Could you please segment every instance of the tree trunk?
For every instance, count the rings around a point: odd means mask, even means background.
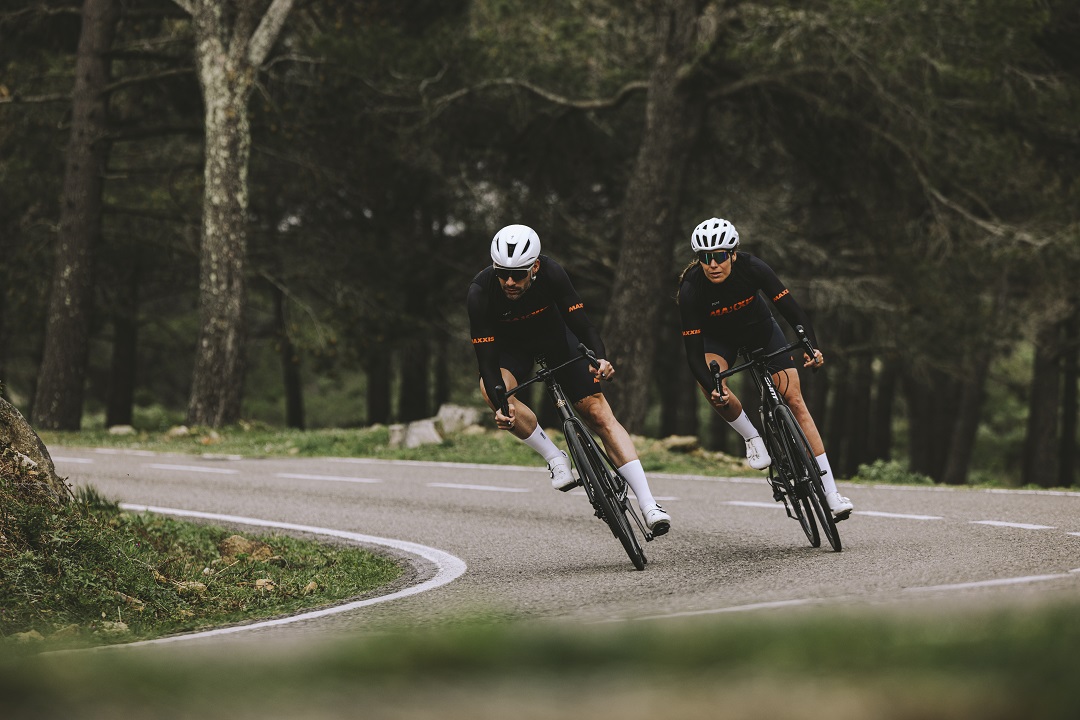
[[[1063,350],[1063,369],[1062,416],[1059,458],[1059,487],[1070,487],[1077,484],[1076,467],[1078,408],[1078,368],[1080,357],[1080,302],[1074,300],[1072,312],[1065,326],[1065,338]]]
[[[661,394],[661,413],[660,436],[680,435],[697,437],[700,430],[697,401],[700,395],[699,388],[687,364],[681,341],[677,305],[669,302],[663,311],[663,331],[657,365],[657,379]]]
[[[300,370],[300,357],[289,335],[284,292],[274,283],[271,288],[273,298],[276,332],[279,354],[282,367],[285,402],[285,423],[287,427],[301,430],[305,428],[302,380]]]
[[[380,348],[370,354],[365,363],[365,369],[367,380],[366,400],[367,404],[367,425],[390,423],[391,407],[391,363],[389,355]]]
[[[6,293],[0,290],[0,398],[8,398],[7,391],[4,381],[7,376],[6,369],[8,342],[6,336]]]
[[[123,273],[117,295],[117,307],[113,314],[112,322],[114,331],[113,347],[106,413],[106,428],[118,425],[131,425],[133,421],[134,392],[136,383],[140,267],[139,243],[132,243],[130,252],[126,255],[130,260],[123,269]]]
[[[445,404],[449,402],[451,389],[451,378],[449,365],[447,336],[440,334],[438,339],[434,341],[435,351],[433,360],[434,366],[434,403],[436,411]]]
[[[924,377],[916,378],[909,375],[905,379],[905,388],[909,417],[908,440],[911,470],[928,476],[938,482],[942,481],[956,414],[956,407],[959,396],[955,382],[940,370],[927,370]]]
[[[246,330],[245,323],[246,291],[248,176],[251,137],[247,107],[258,68],[266,57],[292,7],[293,0],[274,0],[259,22],[253,2],[207,0],[173,0],[192,15],[196,41],[196,65],[204,102],[205,148],[202,243],[200,261],[200,325],[188,411],[188,423],[219,427],[239,420],[245,369]]]
[[[952,434],[942,482],[951,485],[966,485],[980,419],[992,354],[981,348],[975,352],[971,368],[963,381],[956,421]]]
[[[870,462],[872,454],[870,438],[873,370],[872,365],[873,358],[868,351],[853,354],[851,358],[853,369],[849,378],[850,387],[848,405],[846,411],[848,422],[846,453],[841,459],[840,471],[841,477],[854,477],[860,465]]]
[[[398,417],[403,423],[430,417],[429,397],[430,393],[430,351],[426,337],[417,337],[404,342],[399,349],[398,358],[401,382],[399,388]]]
[[[702,123],[703,103],[683,74],[696,49],[695,35],[700,3],[696,0],[666,0],[657,11],[656,57],[647,92],[645,128],[623,204],[620,252],[614,280],[614,290],[604,328],[604,338],[609,357],[619,370],[618,381],[605,390],[621,423],[631,432],[641,432],[644,425],[652,380],[658,329],[658,297],[663,297],[671,284],[672,240],[685,234],[678,224],[677,211],[685,165]]]
[[[77,430],[81,424],[92,300],[94,252],[100,238],[102,194],[109,144],[106,140],[107,109],[105,89],[109,79],[109,62],[105,56],[111,47],[119,14],[118,4],[113,0],[86,0],[83,5],[81,31],[77,53],[72,101],[71,135],[67,151],[56,251],[46,324],[44,349],[33,408],[34,421],[39,428]]]
[[[1039,327],[1036,337],[1036,345],[1021,473],[1021,484],[1053,488],[1057,479],[1055,465],[1057,441],[1057,419],[1059,407],[1061,378],[1059,364],[1061,350],[1059,322],[1048,322]]]
[[[882,360],[882,366],[876,380],[876,389],[871,420],[872,427],[871,436],[872,452],[870,458],[871,462],[880,459],[890,459],[892,454],[893,432],[893,415],[899,375],[899,365],[897,360],[891,357],[887,357]]]

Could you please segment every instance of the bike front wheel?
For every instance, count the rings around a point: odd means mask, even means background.
[[[789,516],[797,520],[811,546],[820,547],[821,540],[807,493],[796,493],[796,482],[801,466],[796,459],[796,446],[790,438],[786,438],[782,430],[771,428],[770,451],[774,459],[771,474],[775,469],[775,476],[770,475],[771,481],[783,496]]]
[[[625,481],[609,468],[590,433],[582,424],[571,419],[565,423],[564,432],[571,455],[578,470],[579,475],[597,515],[602,518],[623,547],[636,570],[644,570],[647,560],[633,531],[626,513],[632,511],[627,504]]]
[[[794,448],[793,457],[798,475],[795,483],[802,484],[807,490],[805,500],[812,509],[822,530],[833,550],[838,552],[842,550],[842,543],[833,516],[826,499],[819,468],[804,432],[798,424],[789,408],[783,407],[778,414],[784,434],[790,437]]]

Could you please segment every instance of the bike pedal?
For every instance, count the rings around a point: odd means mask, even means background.
[[[562,492],[567,492],[575,488],[582,487],[582,484],[580,480],[576,480],[576,481],[558,489]]]
[[[850,509],[839,514],[835,515],[833,519],[835,524],[836,523],[840,522],[849,518],[851,514]]]

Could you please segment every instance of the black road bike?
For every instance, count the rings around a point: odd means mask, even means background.
[[[572,404],[555,378],[555,373],[576,362],[587,359],[595,368],[600,366],[593,352],[580,343],[578,349],[581,355],[553,368],[548,368],[544,357],[536,358],[539,370],[534,377],[509,390],[498,384],[495,389],[496,400],[504,415],[508,414],[507,399],[535,382],[543,382],[562,422],[562,429],[567,442],[569,456],[597,517],[605,522],[622,545],[636,570],[644,570],[647,560],[636,537],[631,521],[635,522],[646,541],[651,541],[654,536],[631,506],[628,497],[628,485],[605,450],[597,443],[581,419],[575,414]]]
[[[768,480],[773,490],[774,501],[783,502],[788,516],[798,521],[812,547],[821,546],[820,527],[834,551],[841,552],[842,546],[836,523],[827,502],[821,478],[822,473],[805,435],[772,379],[773,372],[768,364],[771,359],[801,347],[813,358],[814,349],[802,326],[796,326],[798,340],[767,355],[762,348],[748,352],[744,347],[739,352],[747,361],[721,372],[715,360],[710,363],[717,391],[722,393],[722,380],[744,371],[749,371],[761,396],[760,413],[763,437],[772,460]]]

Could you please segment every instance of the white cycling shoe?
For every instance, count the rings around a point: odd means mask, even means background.
[[[751,468],[758,470],[766,469],[770,466],[771,460],[764,442],[760,436],[758,436],[745,441],[747,461]]]
[[[826,495],[826,499],[835,521],[843,520],[848,518],[853,509],[853,503],[847,498],[843,496],[837,491]]]
[[[658,505],[656,505],[643,513],[644,520],[651,533],[655,536],[663,535],[669,531],[671,522],[671,517]]]
[[[565,492],[580,484],[574,476],[572,471],[571,464],[566,453],[564,451],[561,456],[552,460],[548,465],[549,472],[551,473],[551,483],[553,488],[560,491]]]

